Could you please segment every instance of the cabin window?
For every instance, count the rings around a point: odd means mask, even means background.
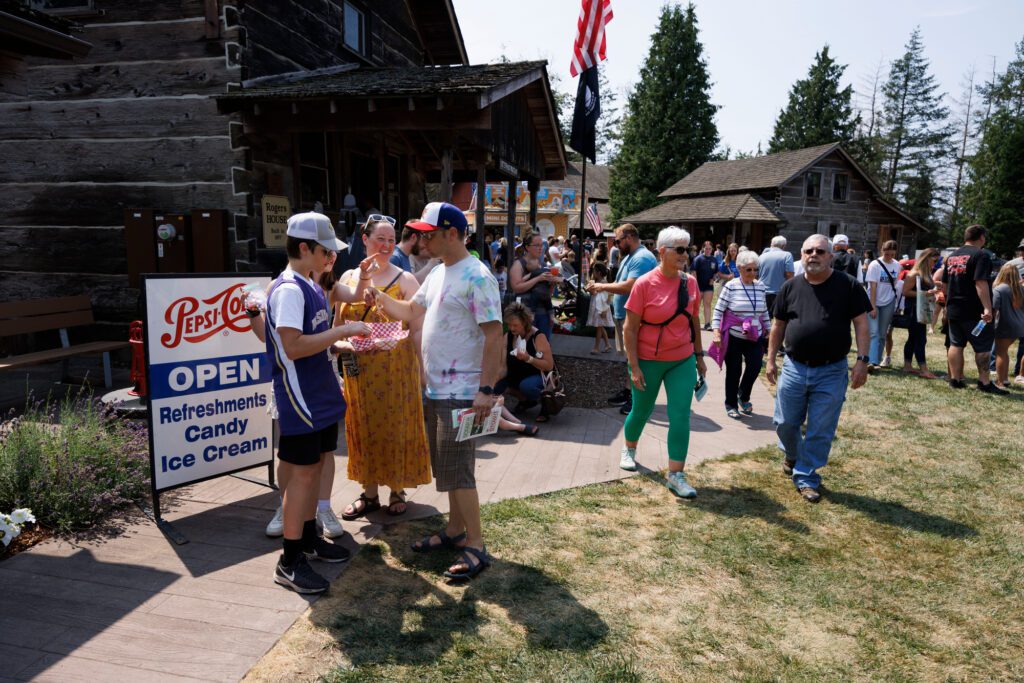
[[[299,179],[300,203],[303,208],[313,208],[318,201],[325,208],[335,206],[332,188],[331,157],[327,133],[299,133],[298,138],[299,162]]]
[[[344,2],[343,24],[342,29],[344,45],[350,49],[362,55],[366,53],[365,28],[365,20],[363,12],[348,2]]]
[[[94,0],[31,0],[30,5],[33,9],[46,12],[53,14],[75,14],[85,12],[92,12],[94,9]]]
[[[805,193],[806,198],[811,199],[819,199],[821,196],[822,173],[818,171],[811,171],[806,174]]]
[[[833,175],[832,200],[838,202],[843,202],[847,201],[849,192],[849,174],[843,173],[837,173]]]

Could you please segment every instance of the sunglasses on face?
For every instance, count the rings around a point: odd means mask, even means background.
[[[742,269],[743,272],[757,272],[760,270],[756,267],[747,267]]]
[[[684,246],[677,246],[669,248],[676,253],[680,255],[684,255],[688,253],[688,247]]]
[[[367,218],[367,223],[386,222],[392,226],[396,226],[396,219],[390,216],[385,215],[381,214],[370,214]]]
[[[806,249],[802,249],[802,253],[806,255],[824,255],[828,253],[827,249],[817,248],[810,248]]]

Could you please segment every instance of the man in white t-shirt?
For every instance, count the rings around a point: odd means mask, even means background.
[[[872,309],[869,313],[869,322],[871,338],[869,356],[870,369],[876,370],[883,366],[887,367],[891,365],[891,361],[887,353],[883,359],[883,351],[894,312],[899,302],[902,286],[899,277],[902,267],[895,259],[897,244],[893,239],[883,243],[881,259],[876,259],[869,264],[866,275]]]
[[[389,317],[409,321],[423,317],[422,352],[427,381],[424,404],[433,473],[438,491],[449,493],[450,517],[446,528],[412,545],[417,553],[446,548],[462,550],[461,558],[444,573],[448,579],[470,579],[492,563],[483,541],[475,476],[475,440],[456,442],[452,411],[474,408],[481,420],[495,405],[493,386],[498,379],[502,338],[500,299],[497,282],[485,264],[470,255],[464,246],[467,223],[463,212],[451,204],[436,202],[426,205],[421,218],[406,225],[421,232],[420,242],[433,257],[442,259],[410,301],[398,301],[376,290],[369,290],[368,298],[380,305]]]

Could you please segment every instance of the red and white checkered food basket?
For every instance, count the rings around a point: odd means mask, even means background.
[[[349,340],[352,344],[356,352],[382,351],[389,351],[395,348],[399,342],[408,336],[408,330],[403,329],[400,321],[391,322],[373,322],[367,323],[371,330],[371,337],[351,337]]]

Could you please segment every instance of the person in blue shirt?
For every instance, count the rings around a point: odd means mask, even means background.
[[[626,317],[625,305],[634,284],[638,278],[657,267],[657,257],[641,243],[639,233],[636,227],[627,223],[616,228],[615,235],[620,250],[621,260],[614,282],[592,282],[587,285],[587,291],[591,294],[606,292],[613,294],[612,303],[613,321],[615,325],[616,350],[621,353],[625,353],[623,334],[623,327]],[[632,407],[632,395],[627,377],[625,388],[608,399],[611,405],[621,405],[620,413],[628,414]]]
[[[760,259],[760,280],[766,287],[766,297],[769,313],[773,310],[774,301],[783,283],[794,276],[795,266],[793,255],[786,250],[787,241],[785,237],[778,235],[771,240],[771,246]]]
[[[725,255],[721,262],[719,270],[719,278],[723,283],[739,277],[739,271],[737,263],[737,259],[739,248],[737,243],[731,243],[729,246]]]
[[[710,241],[706,241],[703,246],[702,251],[693,261],[691,271],[696,278],[702,301],[702,316],[704,323],[703,329],[711,330],[712,304],[715,278],[719,269],[719,265],[713,255],[713,247]]]

